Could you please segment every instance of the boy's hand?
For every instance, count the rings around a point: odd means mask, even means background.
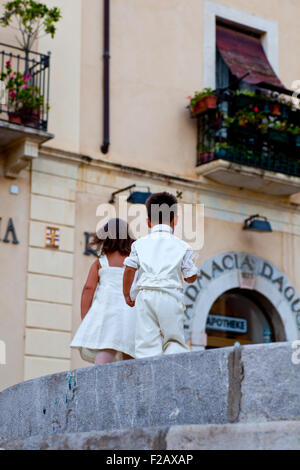
[[[183,279],[186,280],[184,281],[190,284],[194,283],[197,279],[198,276],[196,275],[193,276],[188,278]]]
[[[135,301],[133,301],[129,295],[127,296],[125,296],[125,300],[127,305],[131,307],[134,307],[135,305]]]

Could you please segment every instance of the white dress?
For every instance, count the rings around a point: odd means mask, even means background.
[[[99,350],[106,349],[112,349],[126,354],[135,357],[135,334],[136,314],[135,309],[128,306],[125,301],[123,294],[123,281],[124,267],[110,267],[106,255],[99,258],[101,266],[99,270],[99,282],[97,287],[92,305],[90,309],[79,327],[71,344],[71,348],[78,348],[83,359],[89,362],[95,362],[96,355]]]

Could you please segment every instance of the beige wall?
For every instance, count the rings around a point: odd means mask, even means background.
[[[218,253],[233,250],[247,252],[267,259],[282,270],[300,292],[299,267],[296,261],[300,245],[300,215],[285,202],[261,195],[234,190],[218,193],[195,180],[182,182],[149,174],[143,176],[133,172],[129,173],[113,167],[104,168],[102,164],[85,164],[75,157],[61,153],[55,156],[44,151],[32,165],[31,178],[31,192],[29,196],[29,173],[24,171],[18,183],[22,189],[20,197],[6,196],[4,215],[15,212],[16,227],[20,235],[19,225],[26,228],[20,237],[21,246],[3,246],[0,242],[1,270],[1,302],[0,329],[8,345],[8,358],[13,364],[12,368],[2,368],[7,377],[0,381],[2,388],[22,380],[89,365],[81,360],[78,351],[71,352],[69,345],[72,337],[80,323],[80,299],[83,286],[94,258],[84,255],[84,231],[93,232],[99,219],[95,213],[99,204],[108,202],[112,192],[135,182],[148,186],[153,191],[168,190],[174,193],[178,190],[183,192],[183,202],[205,204],[205,235],[204,246],[197,259],[198,265]],[[270,221],[275,231],[271,234],[248,233],[242,230],[244,219],[256,211],[259,206]],[[60,247],[57,251],[45,247],[45,230],[48,225],[58,227],[61,231]],[[10,180],[2,180],[1,189],[3,195],[7,194]],[[21,269],[16,274],[15,265],[16,258]],[[7,285],[12,293],[7,297]],[[24,205],[20,216],[20,203]],[[23,375],[23,358],[25,353],[24,370]],[[14,296],[16,289],[20,295]],[[27,196],[23,197],[26,188]]]
[[[73,283],[75,207],[75,203],[77,180],[77,164],[68,163],[53,159],[45,159],[41,157],[32,164],[31,185],[31,206],[29,216],[29,245],[27,269],[26,324],[25,325],[25,368],[24,379],[27,380],[39,376],[70,369],[70,350],[69,346],[71,338],[72,318]],[[59,249],[45,248],[45,235],[47,226],[60,228],[60,244]]]
[[[50,146],[79,152],[85,155],[183,175],[195,176],[195,163],[196,129],[195,122],[190,120],[186,108],[186,96],[203,86],[204,73],[203,60],[205,52],[203,48],[204,30],[204,0],[149,0],[145,2],[138,0],[112,0],[111,5],[111,146],[109,155],[105,157],[99,152],[102,141],[102,84],[103,18],[102,3],[97,0],[72,0],[72,11],[68,0],[61,0],[59,4],[64,18],[58,27],[58,32],[54,40],[47,38],[40,42],[41,50],[52,50],[52,67],[50,128],[56,135]],[[280,78],[288,88],[294,80],[300,79],[300,63],[295,58],[294,52],[300,47],[298,23],[300,8],[299,2],[292,0],[281,2],[277,0],[223,0],[218,3],[278,23],[279,43],[278,53]],[[49,0],[50,5],[58,3],[54,0]]]
[[[8,387],[23,380],[24,334],[25,302],[26,288],[26,272],[28,249],[28,218],[30,202],[30,173],[27,171],[22,172],[17,182],[12,181],[3,177],[0,169],[0,216],[2,220],[0,224],[0,334],[0,341],[6,342],[6,365],[0,365],[0,390]],[[17,245],[3,242],[8,222],[10,217],[12,217],[19,242],[21,242]],[[19,195],[10,195],[10,184],[17,184],[19,188]],[[11,234],[9,238],[11,242]]]

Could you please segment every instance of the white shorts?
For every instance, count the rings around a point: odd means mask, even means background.
[[[184,333],[184,305],[179,302],[175,297],[168,293],[156,290],[144,289],[139,292],[136,299],[137,322],[136,327],[135,352],[136,358],[150,357],[165,354],[170,354],[183,353],[189,351],[189,349],[185,342]]]

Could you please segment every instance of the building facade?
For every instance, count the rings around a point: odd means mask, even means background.
[[[294,59],[300,39],[297,22],[300,12],[298,1],[260,0],[224,0],[217,2],[206,0],[113,0],[106,2],[95,0],[46,0],[49,6],[59,4],[63,16],[54,39],[41,38],[36,50],[44,55],[50,50],[50,105],[48,125],[43,127],[9,122],[2,113],[0,124],[1,171],[0,178],[0,367],[0,389],[38,376],[86,366],[77,353],[70,350],[70,341],[80,322],[80,295],[94,255],[86,250],[87,235],[94,231],[99,218],[98,206],[109,203],[112,193],[133,185],[149,188],[150,192],[166,190],[178,195],[181,203],[204,206],[204,245],[197,253],[199,279],[185,290],[186,306],[186,334],[191,348],[229,346],[238,341],[242,344],[292,340],[300,337],[300,269],[297,257],[300,251],[300,175],[296,148],[293,162],[283,156],[284,148],[271,145],[269,152],[278,153],[278,159],[263,158],[254,152],[246,157],[232,153],[226,142],[230,136],[217,131],[213,137],[225,152],[222,159],[215,148],[205,149],[204,113],[194,119],[190,119],[187,96],[205,88],[227,90],[242,85],[267,89],[274,96],[280,95],[300,78],[300,62]],[[103,92],[105,81],[103,58],[104,44],[105,2],[110,4],[110,92],[110,144],[107,154],[102,152],[105,102]],[[243,58],[238,58],[250,73],[245,77],[244,68],[236,69],[237,56],[227,56],[225,33],[243,41]],[[243,230],[245,220],[256,214],[266,217],[273,232]],[[1,51],[16,45],[14,35],[9,29],[0,29]],[[227,93],[218,96],[219,110],[223,117],[222,100],[228,104]],[[258,145],[252,138],[238,143],[241,150],[247,144]],[[209,119],[207,128],[214,129]],[[114,207],[120,203],[118,195]]]

